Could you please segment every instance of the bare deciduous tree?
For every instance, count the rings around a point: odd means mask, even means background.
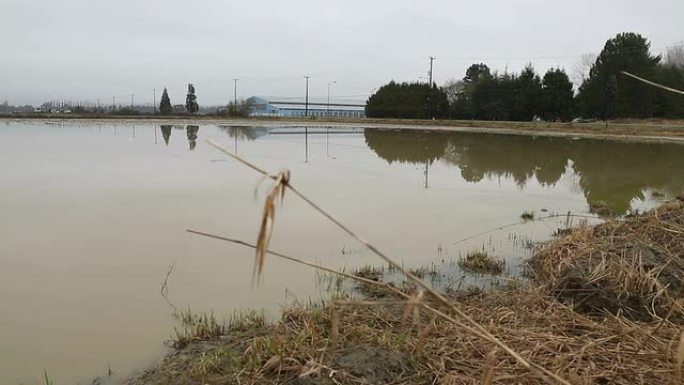
[[[442,88],[445,93],[446,93],[449,104],[452,105],[456,102],[461,95],[463,91],[465,83],[461,80],[451,79],[446,82]]]
[[[596,54],[589,53],[581,56],[577,62],[573,65],[572,70],[572,80],[576,87],[578,87],[589,77],[590,71],[597,58]]]
[[[678,67],[684,67],[684,41],[683,41],[673,46],[667,47],[665,54],[665,64]]]

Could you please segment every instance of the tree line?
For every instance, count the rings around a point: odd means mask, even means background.
[[[576,91],[565,70],[561,68],[551,68],[541,77],[529,63],[520,73],[496,72],[484,63],[475,63],[470,66],[461,80],[449,80],[443,87],[422,83],[398,83],[393,81],[381,87],[366,102],[366,116],[374,118],[394,118],[425,119],[434,118],[526,121],[537,119],[549,121],[567,121],[575,117],[603,119],[628,118],[684,118],[684,100],[681,96],[657,89],[624,75],[622,70],[677,89],[684,89],[684,45],[671,47],[664,57],[651,54],[649,41],[637,33],[622,33],[607,41],[603,49],[593,62]]]
[[[186,97],[185,107],[185,111],[191,114],[196,114],[199,110],[199,106],[194,85],[191,82],[188,86],[188,89]],[[159,109],[160,115],[169,115],[175,113],[174,108],[171,103],[167,88],[164,87],[160,101]]]

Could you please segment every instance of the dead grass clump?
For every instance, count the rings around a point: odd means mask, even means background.
[[[530,262],[538,282],[544,285],[559,298],[572,305],[576,310],[592,315],[603,315],[607,312],[611,314],[625,316],[629,319],[647,321],[666,318],[673,322],[684,323],[684,309],[682,305],[682,295],[684,275],[684,204],[680,202],[671,202],[643,215],[636,215],[620,220],[611,220],[595,227],[584,226],[566,236],[548,243],[536,252]]]
[[[557,229],[553,234],[554,237],[558,237],[570,235],[574,230],[573,228],[557,228]]]
[[[470,273],[483,274],[498,275],[502,273],[505,267],[505,260],[491,255],[483,251],[475,251],[467,254],[466,256],[459,258],[458,263],[459,267],[465,271]]]
[[[366,265],[358,269],[352,271],[352,275],[359,277],[375,281],[381,281],[384,274],[384,269],[374,267],[370,265]]]
[[[353,286],[355,291],[367,298],[381,298],[386,297],[392,293],[387,287],[364,282],[358,282]],[[368,265],[356,270],[352,271],[352,275],[376,282],[382,282],[385,272],[384,268],[378,268]]]
[[[547,384],[547,380],[521,365],[508,355],[454,323],[421,311],[408,322],[402,319],[406,306],[391,298],[383,301],[369,302],[340,301],[321,306],[294,306],[285,310],[281,320],[271,324],[257,322],[248,328],[228,329],[226,336],[207,342],[194,342],[178,353],[170,355],[162,364],[134,381],[132,385],[227,384],[387,384],[391,383],[480,384],[483,377],[491,378],[491,383]],[[623,318],[611,318],[598,322],[561,305],[541,287],[514,286],[463,299],[459,306],[475,320],[500,336],[504,343],[545,368],[576,384],[638,384],[667,383],[677,378],[677,344],[681,331],[673,324],[631,322]]]
[[[225,330],[225,326],[217,320],[213,313],[205,314],[207,313],[195,314],[190,309],[177,311],[174,314],[174,318],[180,321],[180,328],[174,326],[174,339],[172,345],[177,348],[183,348],[193,341],[210,340],[215,339],[224,334]]]
[[[521,219],[524,221],[531,221],[535,219],[535,215],[534,212],[528,211],[524,211],[521,215]]]
[[[610,206],[607,202],[599,200],[600,201],[589,202],[589,212],[605,218],[610,217],[614,217],[618,215]]]

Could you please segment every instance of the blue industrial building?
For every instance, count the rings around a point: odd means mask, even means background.
[[[319,117],[350,118],[365,118],[365,106],[353,104],[328,103],[309,102],[308,107],[303,103],[299,102],[273,101],[262,97],[254,96],[246,100],[250,107],[250,116],[298,117],[312,116]]]

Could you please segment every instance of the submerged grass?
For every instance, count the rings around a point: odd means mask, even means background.
[[[52,385],[54,384],[52,380],[50,378],[48,374],[47,369],[44,369],[44,377],[45,385]]]
[[[460,258],[458,262],[459,267],[465,271],[471,273],[497,275],[503,273],[505,266],[505,261],[501,258],[491,255],[484,251],[473,251]]]

